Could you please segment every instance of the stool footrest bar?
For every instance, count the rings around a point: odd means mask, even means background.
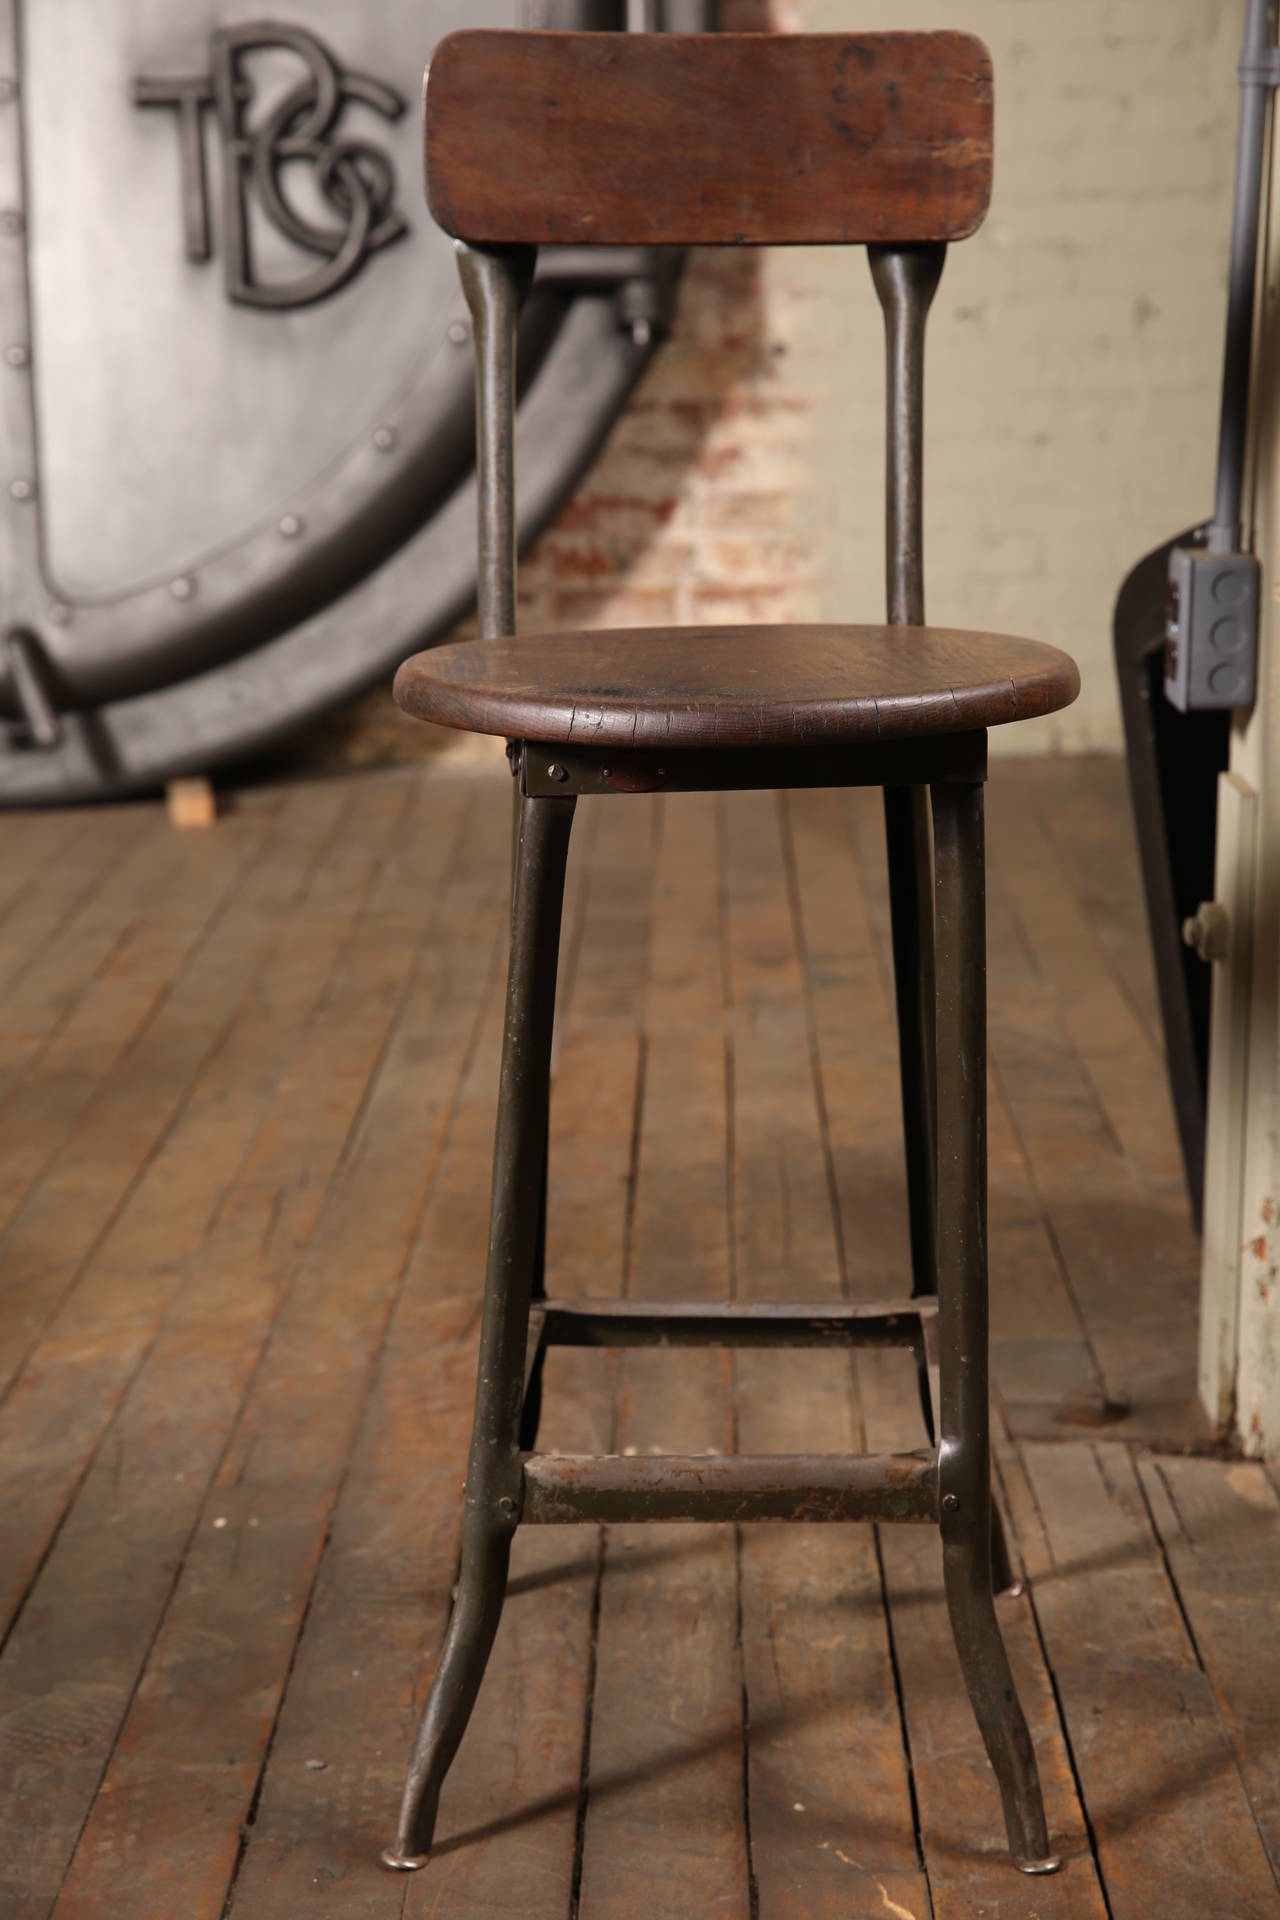
[[[644,1345],[754,1347],[823,1347],[834,1344],[892,1347],[919,1347],[923,1320],[936,1317],[936,1304],[931,1298],[872,1304],[837,1301],[771,1303],[581,1300],[549,1300],[543,1309],[542,1338],[550,1345],[618,1347]]]
[[[525,1455],[521,1520],[527,1523],[677,1521],[937,1521],[939,1517],[937,1453],[934,1449],[890,1455],[679,1456]]]

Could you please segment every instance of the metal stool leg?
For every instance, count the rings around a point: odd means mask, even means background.
[[[525,1389],[518,1446],[522,1452],[533,1452],[540,1423],[545,1346],[540,1345]],[[546,1297],[545,1267],[547,1208],[549,1125],[544,1137],[541,1188],[535,1236],[533,1275],[531,1297],[534,1302],[544,1301]],[[518,785],[513,784],[512,861],[512,911],[515,915],[515,886],[518,864],[520,827],[524,802]]]
[[[925,1320],[923,1328],[923,1337],[917,1359],[923,1415],[930,1443],[937,1446],[941,1426],[939,1403],[938,1331],[936,1320]],[[992,1580],[995,1593],[1017,1597],[1022,1591],[1021,1581],[1013,1565],[1000,1506],[993,1500],[991,1506],[992,1534]]]
[[[929,1296],[937,1292],[936,1209],[936,1174],[935,974],[931,847],[927,796],[922,788],[886,788],[884,800],[907,1183],[913,1296]]]
[[[986,988],[983,793],[981,786],[955,783],[933,787],[936,873],[937,981],[939,1336],[939,1474],[945,1587],[951,1623],[970,1701],[1000,1788],[1011,1853],[1024,1873],[1052,1873],[1062,1863],[1051,1855],[1035,1756],[995,1614],[992,1591],[992,1511],[989,1440],[986,1220]]]
[[[525,1389],[519,1435],[520,1450],[527,1453],[535,1450],[540,1421],[543,1390],[543,1377],[546,1349],[545,1343],[539,1346]],[[544,1146],[541,1189],[535,1238],[534,1263],[531,1297],[535,1303],[547,1300],[545,1272],[548,1175],[547,1153]]]
[[[427,1701],[408,1775],[395,1845],[383,1853],[384,1864],[399,1870],[423,1866],[431,1844],[441,1786],[468,1723],[498,1626],[505,1594],[511,1540],[519,1519],[522,1489],[519,1437],[530,1307],[537,1260],[537,1231],[544,1177],[550,1059],[565,866],[575,801],[535,799],[522,804],[494,1160],[490,1229],[475,1414],[465,1488],[460,1580],[447,1634]]]

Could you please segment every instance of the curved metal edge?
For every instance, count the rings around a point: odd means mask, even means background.
[[[129,796],[153,790],[168,778],[253,757],[344,699],[356,696],[389,675],[405,656],[438,640],[475,602],[475,479],[458,489],[431,521],[359,585],[307,621],[228,665],[164,689],[88,712],[62,714],[60,741],[49,749],[11,747],[0,754],[0,806],[37,805]],[[611,294],[577,300],[541,373],[518,410],[517,437],[523,546],[548,524],[590,463],[651,358],[653,349],[619,327],[616,300]],[[428,600],[432,611],[427,625],[405,627],[405,609]],[[572,462],[564,460],[566,442],[576,449]],[[352,636],[378,636],[361,647]]]
[[[365,431],[304,491],[286,499],[252,531],[178,575],[109,601],[76,601],[43,581],[27,624],[41,635],[42,653],[63,712],[158,689],[224,665],[345,593],[431,516],[465,475],[473,447],[473,411],[469,375],[470,328],[460,299],[448,313],[444,338],[423,356],[404,384],[372,416]],[[552,343],[562,304],[553,294],[532,311],[521,338],[526,362],[538,363]],[[50,604],[59,608],[56,622],[47,617]]]

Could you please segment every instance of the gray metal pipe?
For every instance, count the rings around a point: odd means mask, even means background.
[[[1240,67],[1241,96],[1228,283],[1228,301],[1214,515],[1207,542],[1212,552],[1238,551],[1241,541],[1241,503],[1248,410],[1263,165],[1267,126],[1275,75],[1267,57],[1274,46],[1271,0],[1246,0],[1246,24]]]

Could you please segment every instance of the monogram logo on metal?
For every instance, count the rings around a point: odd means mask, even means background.
[[[336,57],[312,32],[272,22],[255,22],[211,33],[208,74],[195,77],[137,79],[132,91],[136,106],[168,108],[176,114],[180,154],[184,235],[187,258],[198,263],[211,259],[210,212],[204,145],[204,118],[208,109],[215,113],[223,155],[224,268],[227,296],[237,304],[272,310],[294,309],[322,300],[353,279],[371,255],[407,233],[407,224],[395,206],[395,173],[388,153],[368,141],[340,136],[339,124],[349,103],[359,102],[393,122],[404,112],[405,100],[394,89],[364,74],[343,71]],[[322,263],[290,281],[262,280],[255,276],[251,219],[255,205],[280,235]],[[245,69],[248,55],[267,51],[293,54],[305,73],[257,118],[253,118],[255,89]],[[286,171],[305,164],[332,223],[307,216],[285,190]]]

